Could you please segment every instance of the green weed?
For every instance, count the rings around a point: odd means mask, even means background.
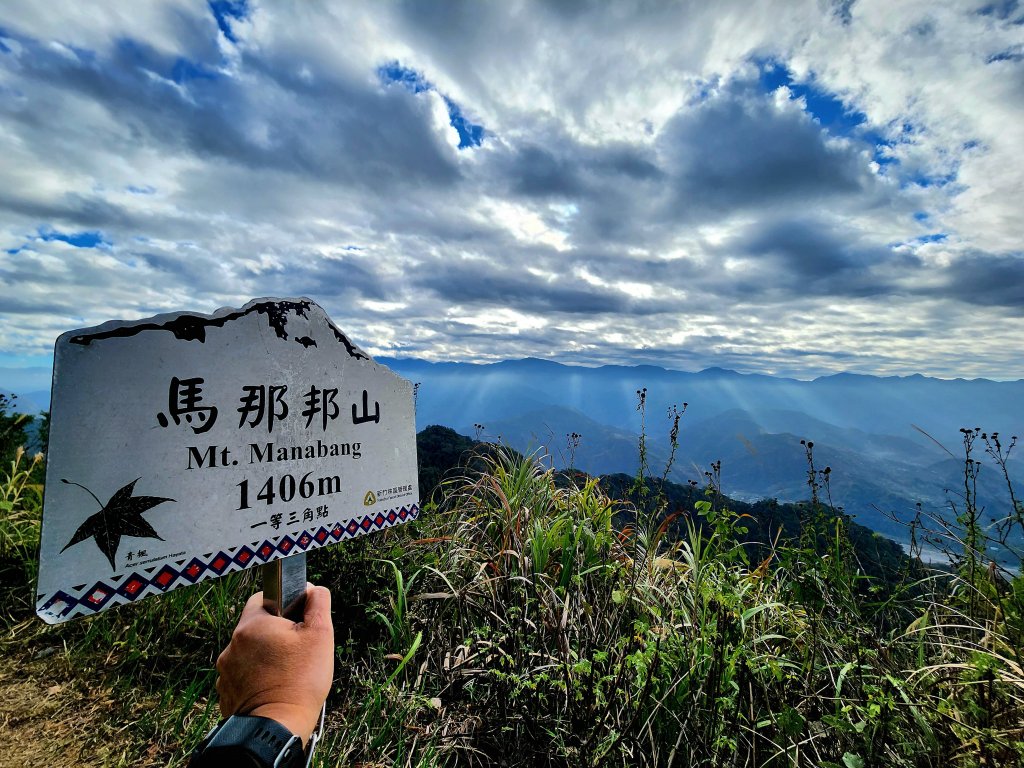
[[[467,458],[464,471],[441,482],[432,511],[417,522],[309,555],[310,577],[333,588],[338,659],[326,730],[315,765],[416,766],[482,765],[827,767],[1024,765],[1024,578],[988,557],[993,543],[1011,547],[1024,521],[1009,479],[1010,504],[994,526],[982,526],[973,485],[982,451],[1003,470],[1014,443],[971,429],[965,435],[965,484],[946,521],[916,520],[914,536],[944,535],[951,546],[952,567],[935,570],[912,558],[886,582],[867,574],[851,542],[849,521],[830,505],[830,468],[818,469],[807,442],[809,501],[800,508],[794,535],[733,511],[721,487],[721,465],[710,464],[706,492],[683,503],[647,465],[646,441],[640,444],[641,468],[621,499],[609,495],[601,482],[573,471],[561,476],[539,459],[497,446]],[[214,662],[255,582],[247,571],[54,628],[32,619],[31,595],[42,492],[32,480],[38,461],[19,452],[0,480],[0,561],[3,568],[4,621],[0,650],[7,662],[27,668],[43,649],[55,668],[111,696],[108,724],[89,745],[98,750],[116,720],[119,740],[103,757],[111,765],[183,765],[191,748],[219,718],[213,696]],[[679,411],[670,413],[672,457],[679,438]],[[766,540],[750,543],[747,532],[759,524]]]

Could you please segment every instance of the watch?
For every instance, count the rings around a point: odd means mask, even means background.
[[[231,768],[304,768],[307,762],[301,739],[275,720],[257,716],[232,715],[217,725],[200,744],[190,757],[189,768],[204,768],[211,766]]]

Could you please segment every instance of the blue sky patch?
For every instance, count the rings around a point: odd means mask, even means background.
[[[171,78],[175,83],[180,85],[189,81],[198,79],[211,80],[216,80],[220,75],[214,70],[209,69],[198,63],[182,57],[178,57],[175,61],[171,69]]]
[[[872,159],[879,165],[885,167],[898,163],[898,158],[885,150],[892,145],[875,142],[875,151]]]
[[[237,39],[231,28],[230,19],[243,20],[249,15],[248,0],[208,0],[208,5],[215,18],[218,27],[228,40],[237,44]]]
[[[198,80],[215,80],[223,77],[216,69],[212,69],[201,63],[184,57],[172,57],[164,55],[142,42],[129,38],[121,38],[116,44],[120,56],[142,69],[153,73],[164,79],[170,80],[179,85]],[[80,59],[86,60],[82,54],[76,50]],[[93,52],[84,52],[88,56],[94,56]]]
[[[377,76],[384,85],[398,84],[414,94],[435,90],[435,86],[424,78],[422,74],[397,62],[393,61],[377,68]],[[480,146],[485,133],[484,127],[471,121],[464,115],[460,106],[447,96],[441,94],[447,107],[450,123],[459,135],[459,149]]]
[[[1019,46],[1015,49],[1009,50],[997,53],[990,56],[986,59],[986,64],[991,64],[1004,61],[1017,62],[1024,60],[1024,49]]]
[[[901,185],[901,189],[905,189],[915,185],[924,188],[937,187],[941,188],[956,182],[958,177],[958,172],[955,170],[945,174],[939,173],[930,174],[924,173],[917,173],[909,175],[902,180]]]
[[[984,6],[977,11],[978,15],[993,16],[1001,20],[1005,20],[1017,12],[1020,6],[1019,0],[997,0],[999,1],[990,3]]]
[[[463,115],[459,106],[447,97],[443,97],[447,106],[451,124],[456,130],[460,138],[459,149],[480,146],[484,135],[484,128],[480,125],[474,124]]]
[[[759,81],[762,88],[766,93],[771,93],[785,85],[795,98],[801,98],[805,100],[807,112],[834,136],[850,137],[862,140],[879,147],[887,147],[892,145],[881,134],[867,127],[867,119],[864,113],[847,107],[835,95],[809,84],[795,82],[789,69],[780,63],[772,61],[758,62],[760,71]],[[895,162],[895,157],[876,151],[874,159],[881,165],[887,165]]]
[[[414,70],[403,66],[396,61],[378,67],[377,74],[383,84],[398,83],[414,94],[431,90],[435,87],[423,78],[421,74]]]
[[[64,242],[79,248],[95,248],[99,246],[110,245],[104,238],[100,231],[88,231],[65,233],[51,229],[45,229],[41,228],[39,231],[39,239],[47,242],[54,241],[59,241]]]

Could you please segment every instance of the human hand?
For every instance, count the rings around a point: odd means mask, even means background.
[[[333,678],[334,656],[333,625],[331,619],[331,596],[328,588],[307,584],[303,621],[297,623],[269,613],[263,608],[263,592],[256,593],[247,601],[229,644],[220,655],[216,665],[219,675],[216,685],[222,715],[245,714],[271,718],[301,737],[305,747],[316,726]]]

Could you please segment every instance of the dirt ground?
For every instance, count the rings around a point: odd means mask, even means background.
[[[99,766],[117,765],[124,760],[117,733],[125,729],[118,724],[114,699],[108,690],[93,686],[72,675],[58,648],[44,648],[25,658],[0,657],[0,768]]]

